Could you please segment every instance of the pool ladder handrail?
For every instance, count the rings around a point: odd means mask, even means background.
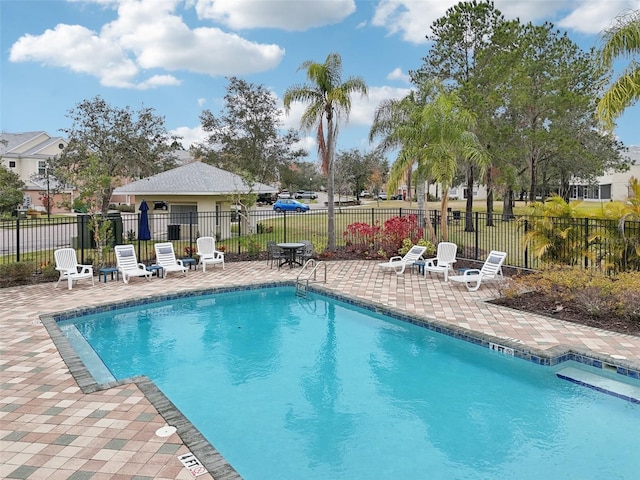
[[[312,258],[306,261],[296,279],[296,295],[306,297],[308,289],[309,282],[312,276],[315,282],[317,278],[317,274],[316,272],[320,266],[324,267],[324,284],[327,280],[326,262],[322,261],[318,261]],[[302,275],[309,269],[307,268],[312,268],[308,274],[306,278],[301,279]]]

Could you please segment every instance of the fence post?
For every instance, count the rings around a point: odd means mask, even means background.
[[[80,233],[79,231],[80,242],[81,258],[80,263],[83,264],[85,263],[84,249],[85,241],[85,234],[84,236],[85,229],[84,222],[86,218],[86,215],[81,215],[80,218]]]
[[[16,219],[16,261],[19,262],[20,260],[20,219],[18,216]]]
[[[589,220],[586,216],[584,219],[584,250],[586,253],[588,249],[589,225]],[[589,265],[588,264],[588,257],[586,254],[584,257],[584,265],[585,269],[587,269]]]
[[[371,210],[371,226],[373,227],[375,224],[375,210],[373,207]]]
[[[525,246],[524,255],[524,266],[525,268],[529,268],[528,259],[528,242]],[[528,230],[528,219],[524,219],[524,227],[525,237]]]
[[[242,221],[241,223],[239,216],[238,219],[238,252],[236,253],[240,254],[241,252],[241,242],[242,236],[241,227]]]
[[[189,257],[193,257],[193,237],[194,213],[198,213],[196,212],[190,211],[189,214],[189,223],[190,221],[189,230],[189,249],[190,253]]]
[[[475,238],[475,246],[474,259],[477,260],[479,256],[479,212],[475,211],[475,232],[474,236]]]
[[[283,242],[286,243],[287,241],[287,224],[286,219],[287,221],[287,215],[286,211],[283,211],[283,216],[284,214],[283,221],[283,235],[284,239]]]

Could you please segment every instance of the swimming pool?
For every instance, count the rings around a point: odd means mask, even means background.
[[[555,478],[634,478],[640,466],[637,454],[640,406],[558,379],[555,368],[542,367],[447,337],[420,327],[317,294],[303,300],[295,296],[292,288],[269,288],[178,299],[100,313],[59,323],[64,332],[78,332],[88,341],[117,379],[143,374],[151,378],[245,479],[383,478],[387,477],[448,479]]]

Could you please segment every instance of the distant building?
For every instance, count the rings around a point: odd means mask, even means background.
[[[632,165],[629,171],[625,172],[611,172],[597,178],[595,183],[591,184],[576,182],[571,185],[570,200],[600,201],[625,201],[631,194],[629,187],[629,180],[632,176],[636,178],[640,179],[640,146],[631,146],[625,155],[631,159]]]
[[[59,185],[56,179],[49,174],[47,167],[47,159],[56,158],[68,144],[67,140],[61,137],[53,137],[43,131],[15,133],[0,133],[0,162],[11,171],[19,175],[20,179],[26,184],[24,207],[42,211],[47,211],[43,201],[48,190],[52,198],[51,213],[66,211],[57,206],[66,196],[69,201],[74,190],[67,188],[54,196],[51,192],[58,190]]]

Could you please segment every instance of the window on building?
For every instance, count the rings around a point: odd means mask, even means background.
[[[41,176],[46,176],[46,161],[39,161],[38,164],[38,175]]]
[[[195,224],[197,223],[197,205],[179,205],[171,204],[170,221],[171,224],[180,224],[184,225]]]
[[[9,161],[9,167],[11,168],[15,168],[16,166],[16,162],[14,161]]]

